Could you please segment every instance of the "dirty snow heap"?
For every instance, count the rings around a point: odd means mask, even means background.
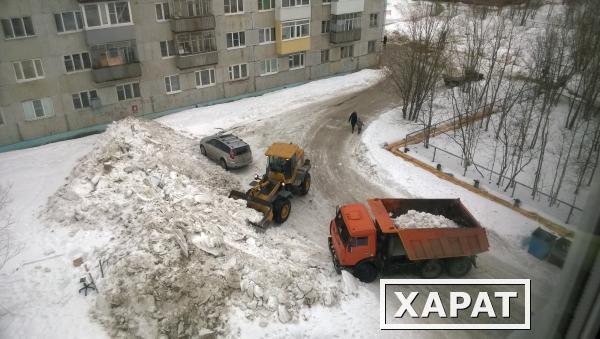
[[[100,259],[108,265],[103,278],[94,270],[99,293],[93,313],[113,337],[200,337],[211,333],[223,336],[236,336],[227,332],[227,315],[231,307],[243,310],[247,318],[265,321],[296,321],[303,307],[319,304],[328,306],[337,302],[336,286],[339,282],[331,268],[315,261],[314,245],[291,231],[283,237],[282,232],[256,232],[246,221],[262,217],[256,211],[246,208],[244,202],[227,198],[228,191],[242,188],[237,178],[199,155],[197,142],[155,122],[127,119],[112,125],[100,139],[95,149],[78,163],[65,184],[50,200],[42,216],[54,225],[78,229],[102,229],[112,232],[113,237],[106,247],[93,253],[84,253],[86,262],[93,268]]]

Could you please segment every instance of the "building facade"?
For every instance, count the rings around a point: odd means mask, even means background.
[[[310,80],[376,65],[383,31],[385,0],[216,0],[77,0],[0,0],[0,17],[3,35],[0,39],[0,145],[8,144],[110,122],[128,116],[152,113]]]

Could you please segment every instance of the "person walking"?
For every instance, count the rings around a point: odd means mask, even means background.
[[[384,35],[383,40],[383,46],[385,47],[387,43],[388,37],[387,39],[387,35]]]
[[[354,111],[353,111],[350,116],[348,120],[349,121],[351,125],[352,131],[351,133],[353,133],[358,120],[358,116],[356,112]]]

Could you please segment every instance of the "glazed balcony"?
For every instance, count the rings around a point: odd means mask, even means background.
[[[171,21],[171,30],[175,33],[196,31],[205,30],[213,30],[215,27],[215,17],[212,15],[203,15],[205,16],[189,17],[185,17],[173,18]]]
[[[364,11],[364,0],[331,0],[331,15],[339,15],[351,13],[362,12]]]
[[[330,42],[336,44],[349,42],[353,41],[357,41],[361,39],[361,30],[360,28],[348,31],[337,32],[331,31],[330,34]]]
[[[218,51],[210,51],[210,52],[182,55],[177,55],[175,59],[176,65],[178,69],[184,69],[204,66],[216,64],[218,63]]]

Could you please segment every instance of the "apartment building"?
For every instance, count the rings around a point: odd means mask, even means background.
[[[113,0],[109,1],[89,0],[0,0],[0,17],[3,35],[0,39],[0,145],[7,144],[110,122],[128,116],[152,113],[310,80],[376,65],[383,31],[385,0]]]

